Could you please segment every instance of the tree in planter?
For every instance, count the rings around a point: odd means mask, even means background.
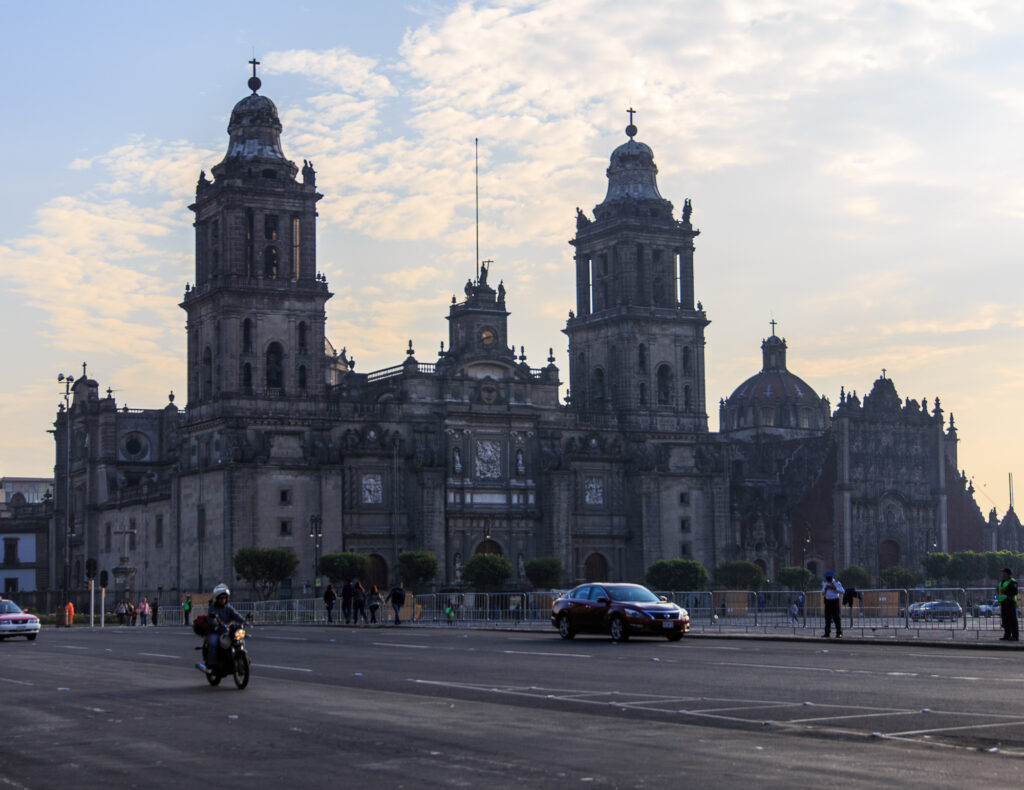
[[[463,568],[462,578],[471,589],[482,592],[494,592],[500,590],[509,578],[513,576],[514,570],[509,560],[499,554],[475,554],[466,561]]]
[[[843,584],[844,588],[849,588],[866,589],[871,587],[871,575],[863,568],[857,565],[851,565],[840,570],[837,574],[838,579]]]
[[[684,559],[673,559],[671,560],[658,560],[648,567],[645,577],[647,586],[655,590],[682,591],[704,590],[708,579],[708,572],[699,561]]]
[[[814,573],[805,568],[797,566],[788,566],[780,569],[777,576],[779,583],[791,590],[796,591],[804,591],[810,588],[814,580]]]
[[[236,575],[249,583],[257,600],[266,600],[274,594],[281,582],[291,578],[299,564],[299,557],[291,549],[283,549],[252,547],[238,549],[233,559],[233,565]]]
[[[368,555],[352,552],[326,554],[320,558],[318,569],[320,573],[328,577],[332,583],[338,583],[351,579],[366,579],[369,575],[370,559]]]
[[[731,561],[719,565],[715,570],[715,579],[718,584],[728,589],[739,590],[759,590],[767,581],[762,569],[754,563],[746,561]]]
[[[560,560],[555,557],[538,557],[525,562],[525,573],[532,586],[538,590],[549,590],[558,587],[564,576],[564,569]]]
[[[424,549],[402,551],[399,555],[398,566],[400,579],[406,583],[407,588],[414,590],[421,588],[427,584],[436,576],[439,566],[437,557],[432,553]]]

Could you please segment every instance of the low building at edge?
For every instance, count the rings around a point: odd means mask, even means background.
[[[653,151],[627,126],[627,139],[611,153],[607,193],[589,216],[577,209],[575,238],[576,304],[567,321],[569,397],[558,399],[562,376],[551,354],[544,366],[532,367],[509,344],[507,326],[515,291],[484,265],[447,307],[448,343],[428,361],[412,344],[394,367],[363,374],[327,340],[324,306],[333,294],[316,264],[317,188],[312,162],[299,168],[282,153],[278,110],[256,81],[230,114],[228,153],[197,184],[195,203],[195,286],[187,285],[181,305],[187,316],[187,405],[181,410],[172,393],[163,409],[126,409],[87,374],[74,381],[71,407],[56,414],[55,576],[62,578],[66,550],[71,585],[83,589],[91,571],[101,585],[139,590],[202,590],[235,578],[231,559],[242,546],[294,549],[302,561],[285,595],[310,591],[316,553],[359,552],[371,556],[371,583],[395,581],[399,552],[424,547],[440,559],[436,586],[458,584],[465,559],[481,551],[504,554],[516,569],[515,585],[525,584],[524,564],[537,556],[556,556],[566,569],[565,583],[604,579],[640,580],[656,559],[695,558],[710,569],[730,559],[755,561],[771,579],[784,566],[803,565],[816,572],[857,563],[874,574],[891,565],[914,566],[927,550],[988,549],[1018,539],[1019,523],[983,518],[957,462],[957,433],[938,403],[902,400],[884,374],[863,398],[842,393],[835,409],[786,366],[787,342],[773,333],[762,342],[763,368],[720,402],[720,433],[709,432],[705,388],[705,309],[694,298],[694,228],[688,199],[679,213],[658,191]],[[310,540],[311,524],[323,541]]]

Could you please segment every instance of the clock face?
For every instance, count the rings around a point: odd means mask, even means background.
[[[480,336],[482,344],[488,347],[493,346],[496,341],[496,336],[494,331],[488,328],[482,330]]]

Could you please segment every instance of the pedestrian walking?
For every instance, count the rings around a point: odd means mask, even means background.
[[[120,626],[124,626],[127,612],[127,607],[125,599],[121,599],[116,606],[115,612]]]
[[[184,618],[184,624],[188,627],[190,624],[190,618],[192,607],[192,603],[191,596],[186,596],[181,605]]]
[[[136,626],[137,624],[138,613],[135,604],[130,600],[127,601],[127,616],[129,625]]]
[[[323,598],[327,614],[327,619],[328,623],[333,623],[333,610],[337,600],[337,594],[332,584],[329,584],[324,594]]]
[[[352,602],[354,595],[354,589],[351,579],[346,579],[341,591],[342,607],[342,613],[346,625],[350,622],[352,611]]]
[[[377,585],[373,585],[368,596],[368,606],[370,614],[370,624],[378,624],[377,614],[380,608],[384,603]]]
[[[70,628],[72,626],[74,617],[74,607],[73,603],[69,600],[65,607],[66,623],[66,627]]]
[[[357,625],[361,616],[364,623],[368,624],[368,620],[366,610],[366,590],[358,580],[354,585],[353,602],[353,623]]]
[[[396,626],[401,623],[400,616],[401,609],[405,602],[406,594],[404,587],[404,582],[399,582],[399,584],[391,590],[385,599],[385,603],[390,601],[394,611],[394,623]]]
[[[1009,568],[1004,568],[1001,573],[1001,578],[997,590],[997,599],[999,603],[1003,630],[1004,634],[1000,641],[1019,641],[1019,623],[1017,615],[1017,600],[1018,585]]]
[[[151,605],[152,624],[154,627],[158,625],[159,611],[159,603],[158,598],[155,597]]]
[[[138,613],[141,626],[145,627],[147,624],[148,618],[150,611],[150,607],[148,603],[148,599],[144,597],[138,607]]]
[[[800,626],[799,613],[799,605],[795,599],[789,607],[789,614],[790,624],[794,626]]]
[[[822,595],[824,599],[825,621],[825,628],[824,637],[828,639],[831,635],[831,626],[834,621],[836,632],[836,638],[842,638],[841,609],[841,602],[844,591],[842,584],[837,580],[832,572],[825,573],[825,578],[822,588]]]

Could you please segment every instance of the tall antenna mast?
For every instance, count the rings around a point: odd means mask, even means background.
[[[1013,492],[1013,476],[1012,471],[1009,475],[1009,504],[1011,511],[1014,505]]]
[[[478,138],[474,138],[475,150],[474,154],[475,162],[475,203],[476,251],[475,261],[476,273],[476,278],[479,282],[479,263],[480,259],[479,246],[479,180],[478,157]]]

